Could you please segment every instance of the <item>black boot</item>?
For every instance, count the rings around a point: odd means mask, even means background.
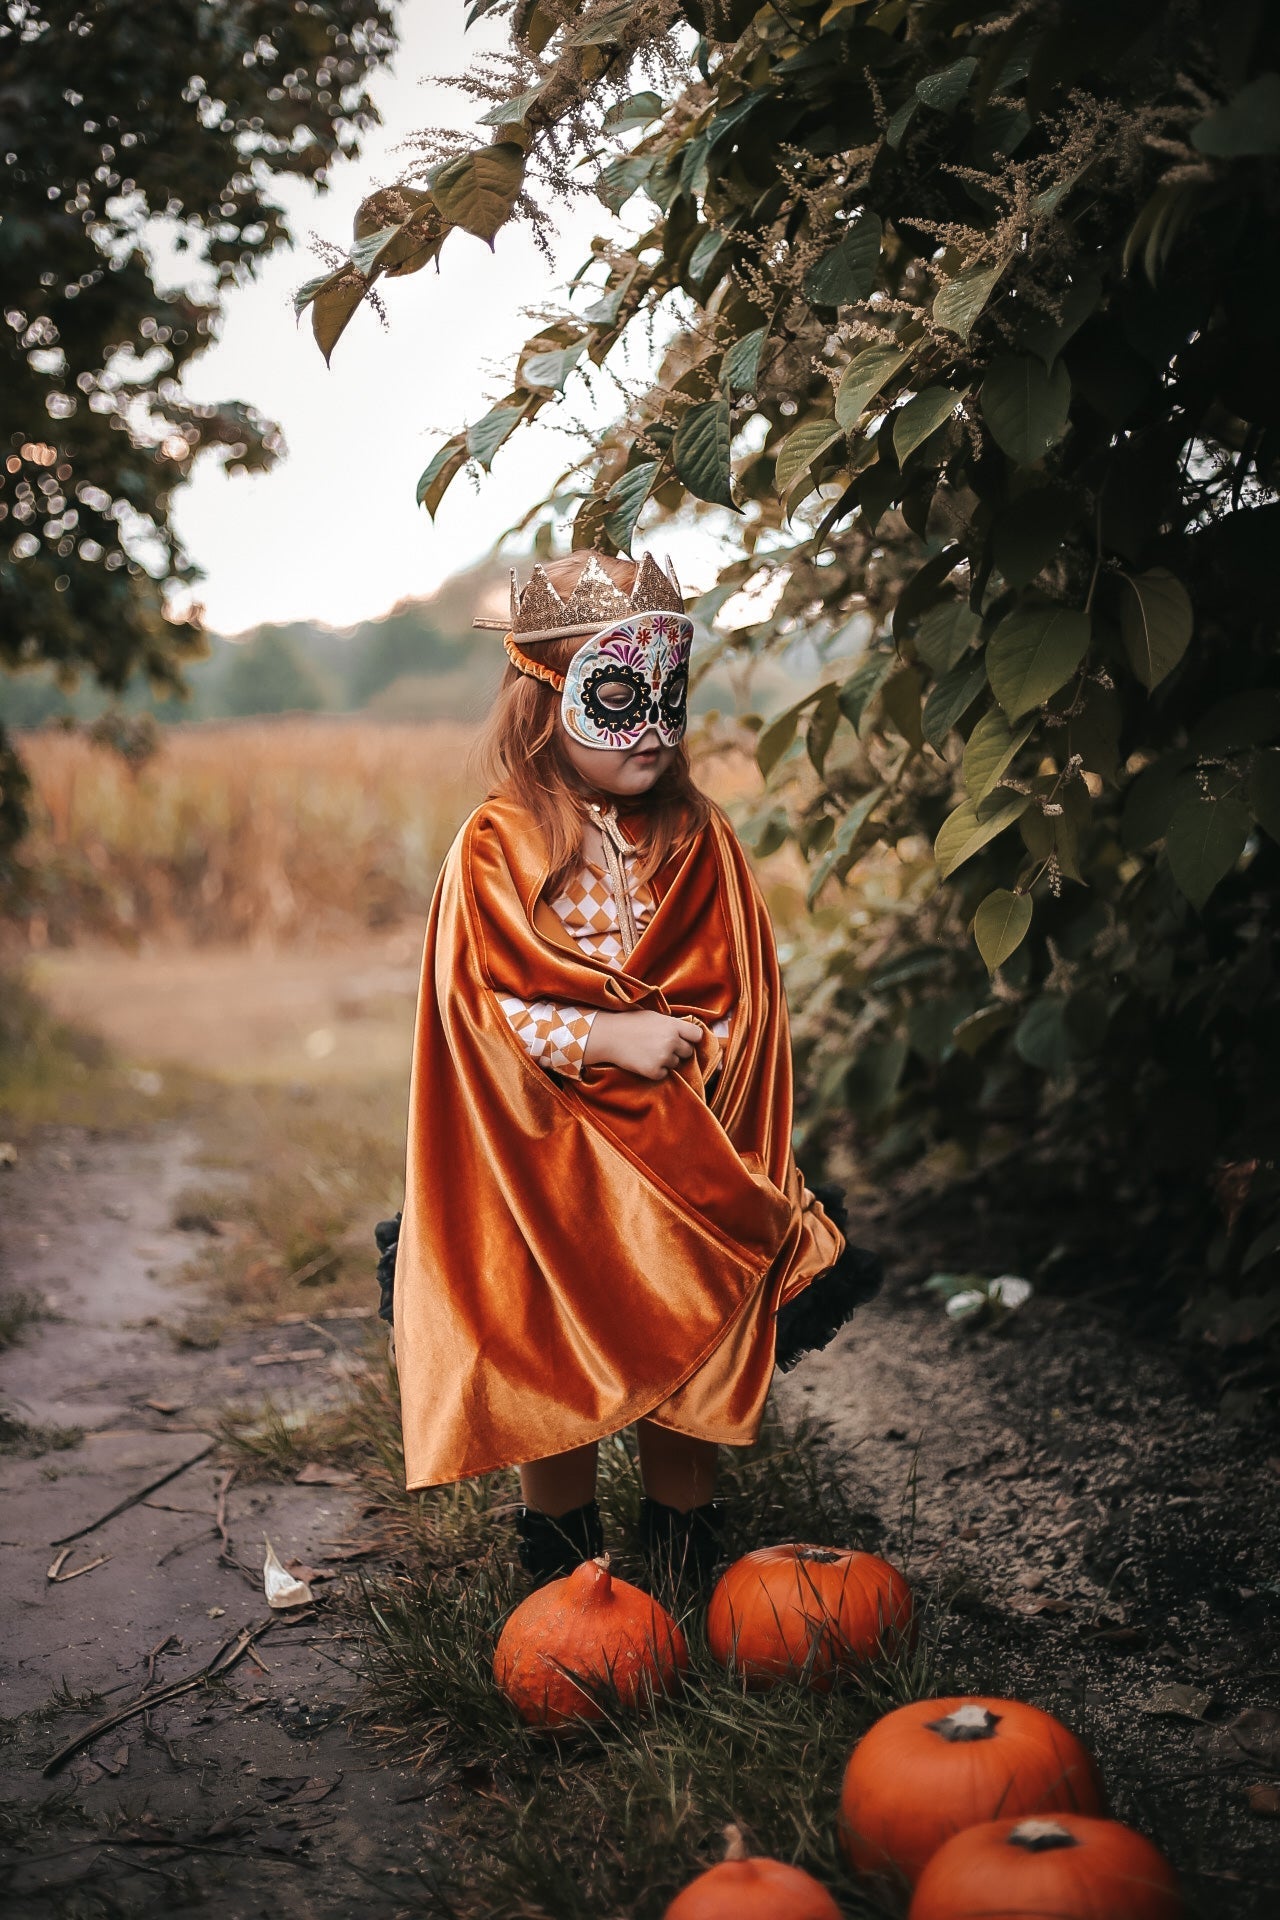
[[[641,1501],[640,1530],[642,1546],[654,1580],[674,1592],[683,1586],[703,1590],[711,1584],[719,1553],[724,1514],[722,1505],[714,1500],[684,1513],[645,1496]]]
[[[515,1525],[519,1540],[518,1552],[521,1563],[539,1585],[570,1573],[585,1560],[598,1557],[603,1552],[603,1533],[598,1504],[593,1501],[559,1516],[552,1516],[524,1505],[517,1512]]]

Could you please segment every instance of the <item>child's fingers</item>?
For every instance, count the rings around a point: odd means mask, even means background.
[[[704,1029],[700,1022],[681,1018],[678,1022],[681,1038],[692,1042],[695,1047],[701,1040]]]

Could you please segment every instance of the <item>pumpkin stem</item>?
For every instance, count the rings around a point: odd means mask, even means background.
[[[1021,1822],[1011,1830],[1007,1837],[1008,1843],[1030,1852],[1037,1853],[1077,1846],[1081,1844],[1080,1840],[1059,1824],[1051,1821],[1030,1819]]]
[[[1001,1717],[985,1707],[975,1704],[966,1704],[939,1720],[926,1723],[928,1729],[937,1733],[950,1743],[965,1743],[985,1740],[993,1738]]]
[[[742,1829],[735,1823],[729,1823],[723,1829],[725,1848],[723,1857],[725,1861],[743,1861],[749,1857]]]
[[[610,1556],[606,1553],[598,1557],[583,1561],[571,1577],[577,1580],[584,1591],[584,1597],[606,1599],[611,1591]]]

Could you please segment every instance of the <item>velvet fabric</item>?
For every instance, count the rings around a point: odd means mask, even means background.
[[[543,839],[521,807],[500,797],[483,803],[465,824],[445,862],[429,914],[414,1042],[405,1205],[395,1277],[395,1325],[408,1487],[421,1488],[560,1453],[615,1432],[640,1417],[708,1441],[743,1446],[756,1438],[774,1367],[775,1313],[839,1257],[844,1239],[800,1179],[791,1150],[792,1082],[787,1012],[767,910],[730,824],[717,812],[653,878],[657,906],[622,971],[583,955],[541,897],[548,874]],[[657,1084],[613,1066],[589,1066],[577,1082],[560,1082],[530,1059],[499,1006],[499,993],[611,1011],[645,1007],[710,1024],[733,1015],[726,1044],[706,1031],[694,1057]]]

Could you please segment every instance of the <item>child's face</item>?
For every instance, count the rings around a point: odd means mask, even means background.
[[[655,728],[649,728],[631,748],[600,748],[583,746],[561,723],[561,740],[567,756],[576,771],[599,790],[621,798],[643,794],[651,788],[676,758],[678,747],[663,745]]]

